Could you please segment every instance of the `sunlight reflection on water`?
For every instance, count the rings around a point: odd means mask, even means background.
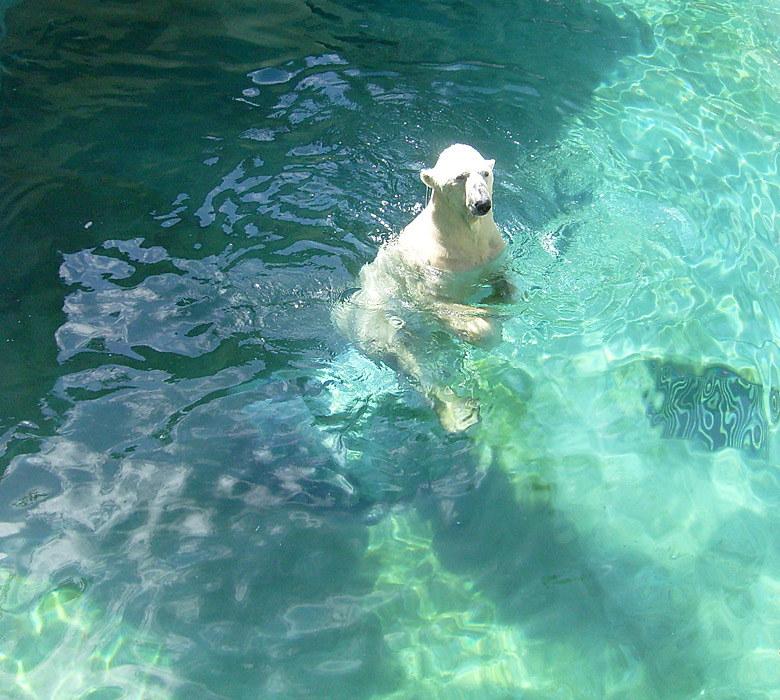
[[[178,5],[106,3],[77,15],[60,0],[28,0],[9,12],[2,50],[4,112],[0,217],[8,231],[1,302],[6,371],[1,384],[3,476],[0,486],[0,680],[13,698],[435,698],[774,697],[780,687],[777,541],[780,486],[775,472],[778,410],[777,180],[778,16],[764,3],[577,2],[463,5],[458,12],[435,4],[353,9],[337,2],[276,2],[260,15],[253,3]],[[505,342],[489,353],[445,340],[430,349],[460,389],[480,401],[483,420],[463,436],[447,436],[413,386],[393,371],[357,354],[331,326],[330,309],[381,245],[417,213],[424,195],[417,171],[455,140],[469,141],[497,162],[496,219],[510,241],[511,274],[522,295],[502,310]]]

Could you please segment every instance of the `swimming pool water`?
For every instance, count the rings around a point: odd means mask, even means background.
[[[780,101],[780,10],[770,1],[609,0],[357,3],[309,0],[66,3],[62,0],[6,2],[0,57],[0,331],[0,687],[7,698],[205,700],[263,698],[729,699],[780,698],[780,480],[777,473],[780,396],[778,224]],[[459,390],[479,400],[482,420],[462,435],[446,435],[418,393],[400,376],[360,355],[331,325],[330,308],[353,286],[358,270],[419,211],[426,195],[417,173],[454,141],[465,141],[496,161],[495,216],[509,243],[508,270],[521,294],[502,308],[504,341],[489,352],[443,340],[430,354]]]

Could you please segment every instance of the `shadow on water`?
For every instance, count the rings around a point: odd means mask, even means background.
[[[239,414],[248,427],[244,466],[245,478],[268,489],[284,502],[346,510],[362,514],[370,521],[381,516],[387,507],[400,501],[409,502],[421,491],[453,494],[469,490],[480,476],[470,457],[470,441],[466,435],[448,436],[413,388],[397,386],[391,391],[355,394],[346,405],[338,406],[331,394],[328,402],[320,399],[329,393],[332,380],[319,381],[298,377],[266,384],[251,392],[252,402]],[[245,401],[245,394],[235,398]]]
[[[241,512],[228,498],[220,501],[222,523],[230,528],[205,543],[210,550],[189,561],[169,583],[155,615],[154,631],[168,640],[168,646],[174,653],[177,673],[201,689],[207,689],[221,697],[317,698],[364,697],[391,691],[402,677],[396,661],[388,649],[375,608],[381,601],[371,599],[374,578],[363,564],[367,543],[367,529],[357,521],[325,519],[307,509],[277,509],[274,514]],[[214,553],[232,551],[236,553],[228,562]],[[170,552],[161,551],[160,556],[166,559]]]
[[[698,599],[682,585],[681,578],[651,560],[617,547],[600,549],[579,534],[574,524],[553,508],[551,486],[538,482],[526,488],[522,505],[515,500],[515,488],[502,470],[492,469],[477,488],[432,515],[435,553],[445,567],[474,581],[475,591],[488,595],[495,602],[500,620],[519,625],[534,642],[542,640],[552,649],[549,664],[556,668],[558,688],[575,682],[583,697],[607,695],[613,682],[624,692],[633,685],[644,693],[654,688],[653,697],[689,697],[698,691],[705,675],[702,660],[704,642],[696,619]],[[600,669],[598,677],[590,676],[592,669]]]
[[[508,161],[538,142],[554,142],[562,119],[579,108],[620,57],[644,49],[648,31],[630,12],[619,18],[597,3],[573,2],[461,3],[448,9],[434,3],[395,3],[391,18],[380,3],[360,6],[312,0],[257,4],[248,2],[111,2],[78,6],[55,0],[28,0],[9,10],[0,60],[4,69],[0,110],[0,219],[6,239],[0,287],[6,371],[0,389],[0,425],[6,429],[20,419],[44,420],[38,403],[60,372],[51,338],[62,321],[62,289],[56,277],[62,254],[132,236],[164,245],[171,254],[201,258],[232,243],[247,247],[257,231],[272,230],[283,240],[339,241],[361,223],[351,274],[376,246],[371,237],[377,222],[365,214],[365,203],[391,198],[388,226],[395,231],[408,219],[409,203],[419,198],[415,169],[449,141],[470,139]],[[306,183],[306,200],[324,191],[327,218],[287,221],[274,202],[253,196],[259,185],[245,182],[239,198],[220,202],[216,220],[195,211],[230,167],[259,155],[266,164],[261,177],[282,178],[280,168],[310,158],[330,161],[324,175],[344,188],[328,201],[328,185],[322,181]],[[277,199],[302,196],[279,189]]]
[[[545,617],[549,635],[571,616],[585,628],[610,605],[568,527],[549,509],[521,511],[504,479],[493,472],[481,486],[465,439],[449,439],[403,386],[339,413],[355,417],[348,456],[309,401],[320,388],[305,380],[344,347],[330,329],[330,303],[385,238],[405,225],[421,197],[417,170],[449,142],[466,139],[509,166],[535,148],[554,143],[566,119],[579,111],[621,57],[646,49],[649,30],[627,11],[622,18],[595,2],[460,2],[445,10],[440,3],[351,4],[318,0],[279,2],[106,2],[78,5],[62,0],[28,0],[8,11],[0,59],[5,72],[0,95],[0,223],[6,243],[0,267],[0,317],[4,371],[0,377],[0,421],[6,460],[17,465],[4,480],[3,520],[33,524],[5,538],[16,560],[54,579],[90,571],[94,597],[129,623],[163,637],[184,677],[218,697],[314,697],[369,697],[395,687],[399,675],[371,606],[374,578],[361,567],[369,535],[362,511],[373,503],[413,498],[421,488],[437,502],[453,502],[464,528],[439,520],[435,546],[447,567],[472,573],[511,621]],[[522,550],[525,558],[479,560],[477,549],[494,544]],[[545,572],[547,579],[514,589],[527,564]],[[355,467],[344,479],[329,480],[347,463]],[[560,572],[559,561],[577,562],[581,570]],[[43,555],[62,543],[61,558]]]

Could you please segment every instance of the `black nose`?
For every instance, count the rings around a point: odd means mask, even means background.
[[[485,199],[479,201],[475,203],[475,208],[479,215],[485,215],[490,211],[491,207],[491,202],[489,199]]]

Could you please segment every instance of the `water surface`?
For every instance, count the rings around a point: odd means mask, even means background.
[[[733,699],[780,697],[777,431],[780,403],[777,141],[780,130],[780,14],[768,0],[691,2],[651,0],[352,3],[317,0],[68,3],[61,0],[22,0],[5,11],[0,92],[0,325],[4,371],[0,376],[0,682],[8,698],[163,699],[327,698]],[[490,353],[447,341],[434,350],[457,388],[480,401],[483,420],[463,435],[447,436],[413,387],[389,369],[360,356],[331,326],[330,311],[366,262],[421,209],[425,194],[417,172],[453,141],[466,141],[496,161],[496,220],[509,242],[509,270],[522,295],[503,309],[504,341]]]

